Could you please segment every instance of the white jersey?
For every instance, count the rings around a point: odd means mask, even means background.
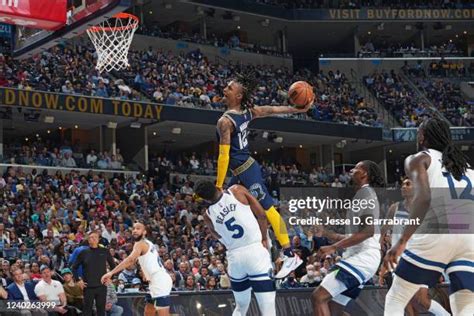
[[[374,218],[375,220],[379,218],[380,211],[379,202],[375,190],[368,185],[364,185],[358,190],[353,199],[353,201],[366,201],[366,203],[358,204],[362,206],[358,210],[354,209],[348,211],[348,216],[353,217],[359,217],[368,216]],[[374,235],[358,244],[347,248],[343,253],[343,257],[347,258],[366,250],[374,250],[372,249],[380,250],[380,245],[379,241],[380,235],[380,230],[378,225],[374,225]],[[350,234],[354,233],[354,228],[357,232],[360,229],[358,225],[353,226],[346,226],[346,233]]]
[[[161,259],[159,258],[158,251],[154,244],[147,239],[143,240],[149,245],[148,250],[145,254],[138,257],[138,260],[146,279],[150,280],[155,273],[163,271],[164,269],[161,263]]]
[[[226,246],[227,250],[231,250],[247,246],[254,243],[258,243],[262,241],[262,237],[259,225],[249,205],[245,205],[236,199],[230,190],[224,192],[219,200],[208,208],[207,213],[211,220],[215,230],[221,237],[220,241]]]
[[[430,149],[423,152],[431,156],[431,162],[427,170],[431,195],[431,202],[430,209],[424,220],[431,226],[426,228],[429,232],[433,232],[431,229],[436,221],[439,231],[433,231],[436,233],[470,233],[473,228],[473,224],[474,196],[472,192],[472,186],[474,183],[474,169],[468,169],[460,181],[456,180],[442,165],[442,153],[436,150]]]
[[[410,218],[410,214],[409,213],[405,207],[403,201],[399,201],[401,202],[397,203],[396,210],[394,214],[394,219],[405,220]],[[402,234],[404,229],[405,225],[397,224],[399,225],[393,225],[392,229],[391,238],[391,242],[392,246],[396,244],[401,237]]]

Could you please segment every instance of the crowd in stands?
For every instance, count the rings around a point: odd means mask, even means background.
[[[413,66],[405,65],[402,70],[411,77],[412,81],[423,94],[431,101],[435,108],[439,110],[454,126],[474,126],[474,106],[467,101],[464,97],[460,89],[460,82],[454,78],[458,77],[462,77],[466,75],[466,70],[462,61],[457,62],[449,62],[442,60],[438,62],[432,62],[425,71],[420,62]]]
[[[221,99],[223,89],[236,73],[252,69],[257,73],[258,86],[253,99],[254,106],[265,105],[287,104],[287,89],[294,81],[305,80],[314,85],[321,94],[317,93],[314,111],[310,113],[314,119],[339,123],[372,126],[380,126],[381,122],[374,111],[357,93],[344,74],[339,72],[319,73],[315,74],[307,70],[302,70],[292,74],[289,69],[266,66],[245,66],[229,64],[217,64],[209,62],[199,50],[193,51],[188,54],[176,54],[151,49],[144,51],[129,51],[130,68],[120,72],[120,79],[115,79],[109,74],[98,74],[94,67],[95,52],[88,47],[77,45],[75,46],[58,46],[31,59],[23,61],[14,61],[9,57],[0,69],[0,86],[12,87],[29,90],[36,90],[135,100],[149,99],[169,105],[186,106],[220,110],[224,108]],[[295,114],[288,117],[307,119],[305,114]]]
[[[246,43],[241,41],[238,32],[226,37],[217,35],[212,32],[207,38],[198,33],[191,34],[184,31],[179,31],[171,27],[163,29],[157,23],[149,26],[145,25],[140,26],[136,33],[149,36],[171,39],[199,44],[208,45],[216,47],[225,48],[260,54],[282,57],[291,57],[290,54],[281,52],[275,46],[266,46],[256,43]]]
[[[324,9],[328,8],[345,9],[376,8],[408,9],[418,8],[423,9],[438,8],[451,9],[468,7],[473,4],[467,0],[404,0],[340,0],[336,1],[316,0],[247,0],[245,1],[269,5],[278,6],[288,9]]]
[[[55,166],[71,168],[105,169],[116,170],[122,170],[124,166],[124,159],[120,152],[119,148],[116,149],[116,155],[112,154],[106,151],[98,153],[93,149],[86,153],[82,149],[78,143],[72,146],[65,140],[61,145],[55,144],[50,140],[44,140],[38,139],[26,144],[5,144],[2,163],[26,165],[47,166]]]
[[[389,72],[384,71],[380,73],[376,72],[364,77],[364,82],[367,87],[375,96],[380,103],[391,112],[402,127],[416,127],[421,123],[425,115],[427,115],[430,111],[428,104],[422,100],[410,86],[393,69]]]
[[[456,48],[456,45],[452,42],[445,43],[438,45],[431,45],[423,50],[415,45],[414,43],[405,44],[389,42],[375,43],[369,39],[361,48],[357,55],[359,58],[370,57],[432,57],[455,56],[464,56],[464,52]]]
[[[87,247],[87,234],[92,231],[101,234],[100,243],[109,250],[115,261],[120,262],[131,252],[133,241],[131,228],[135,220],[140,219],[150,226],[152,233],[147,237],[157,245],[160,257],[173,280],[173,289],[177,291],[191,291],[229,289],[230,281],[227,273],[226,248],[218,241],[212,239],[209,229],[204,225],[203,206],[193,199],[193,182],[189,176],[184,183],[168,183],[171,168],[166,168],[164,173],[153,171],[147,175],[125,178],[122,173],[108,179],[103,173],[82,175],[74,171],[63,173],[25,173],[22,168],[9,167],[0,177],[0,250],[2,254],[0,274],[0,297],[15,300],[26,300],[25,293],[18,289],[25,287],[29,301],[45,295],[45,289],[54,284],[55,290],[47,293],[49,301],[67,301],[67,310],[81,309],[82,299],[82,290],[72,277],[71,269],[80,248]],[[305,263],[281,283],[279,287],[316,286],[338,259],[338,254],[316,260],[315,252],[330,241],[318,234],[304,234],[292,227],[293,250],[302,257]],[[118,275],[108,292],[108,308],[120,313],[114,306],[117,301],[117,293],[147,290],[139,267],[131,266]],[[315,170],[310,177],[315,181],[325,181],[326,176],[317,177]],[[347,183],[349,177],[345,174],[338,178]]]

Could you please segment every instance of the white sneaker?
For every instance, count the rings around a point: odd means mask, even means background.
[[[284,278],[297,268],[303,263],[303,260],[297,255],[293,256],[295,257],[289,257],[285,256],[283,260],[283,264],[282,267],[279,272],[275,275],[275,279],[280,279]]]

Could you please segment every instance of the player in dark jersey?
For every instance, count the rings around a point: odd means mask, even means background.
[[[248,125],[254,119],[276,114],[304,113],[308,108],[299,109],[289,106],[259,106],[253,107],[251,103],[251,96],[256,85],[255,78],[251,75],[240,75],[235,79],[231,81],[224,90],[223,102],[228,109],[217,122],[217,133],[219,144],[218,168],[216,186],[222,189],[229,166],[233,174],[231,184],[239,183],[246,187],[261,204],[266,211],[266,215],[275,233],[277,239],[284,251],[285,259],[281,272],[276,276],[283,278],[303,262],[292,253],[286,226],[280,215],[274,206],[273,201],[263,181],[260,165],[250,156],[248,140]],[[310,100],[311,105],[314,100]]]

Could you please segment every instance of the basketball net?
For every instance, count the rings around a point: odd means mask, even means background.
[[[139,25],[139,20],[136,16],[126,13],[120,13],[115,15],[110,19],[105,21],[98,25],[91,27],[86,31],[95,47],[98,55],[96,68],[99,72],[116,70],[120,70],[129,67],[128,57],[128,53],[133,37],[133,36]]]

